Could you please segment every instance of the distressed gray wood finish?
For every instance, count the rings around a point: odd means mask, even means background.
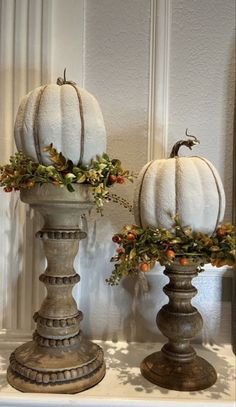
[[[79,240],[85,238],[87,234],[79,229],[80,214],[93,206],[93,197],[91,191],[91,187],[79,185],[75,187],[75,192],[71,193],[64,188],[58,188],[52,185],[45,185],[41,187],[37,186],[31,190],[21,191],[21,200],[42,214],[45,222],[42,230],[37,233],[37,237],[42,239],[48,264],[44,273],[40,276],[40,280],[44,283],[47,289],[47,295],[43,302],[39,311],[35,313],[34,317],[37,327],[32,340],[20,346],[11,354],[7,377],[10,384],[17,389],[26,392],[63,393],[76,393],[95,385],[104,377],[105,369],[102,349],[97,345],[83,338],[80,323],[83,317],[82,312],[77,309],[77,305],[72,295],[72,288],[80,280],[73,267],[73,263],[79,247]]]
[[[191,299],[197,294],[197,290],[192,284],[192,279],[197,276],[197,267],[199,262],[198,260],[186,266],[181,266],[177,261],[170,265],[166,266],[164,274],[168,276],[171,281],[162,289],[169,298],[169,303],[163,306],[157,315],[157,325],[161,332],[170,340],[162,348],[160,352],[156,352],[146,357],[141,364],[141,372],[145,378],[158,385],[169,389],[183,391],[194,391],[206,389],[214,384],[217,378],[215,370],[207,361],[197,355],[194,349],[190,344],[190,340],[194,338],[201,329],[203,324],[201,315],[196,308],[192,306]]]

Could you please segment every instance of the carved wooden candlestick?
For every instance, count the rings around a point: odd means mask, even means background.
[[[169,277],[170,281],[162,290],[169,296],[169,303],[164,305],[157,315],[157,326],[161,331],[170,341],[163,346],[160,352],[156,352],[145,358],[141,365],[141,372],[145,378],[158,385],[170,389],[184,391],[193,391],[205,389],[213,385],[217,378],[215,369],[205,360],[197,355],[190,342],[200,330],[202,327],[202,317],[195,307],[192,306],[191,299],[197,294],[197,290],[191,283],[192,278],[197,276],[197,267],[200,262],[198,260],[186,266],[182,266],[176,262],[171,265],[166,266],[164,273]]]
[[[26,343],[17,348],[10,356],[10,365],[8,369],[8,382],[15,388],[24,392],[71,393],[79,392],[95,385],[104,377],[105,369],[102,349],[97,345],[83,338],[80,325],[83,315],[78,309],[72,294],[72,288],[80,279],[73,268],[73,262],[79,246],[79,240],[86,237],[86,234],[79,229],[79,221],[81,212],[93,206],[93,198],[90,186],[76,185],[75,192],[71,193],[64,188],[58,188],[52,185],[45,185],[41,187],[37,186],[31,190],[21,191],[21,197],[22,201],[29,204],[43,215],[45,222],[43,229],[36,234],[42,240],[48,263],[46,271],[40,277],[40,281],[46,285],[47,294],[39,311],[35,313],[34,320],[37,325],[32,341]]]

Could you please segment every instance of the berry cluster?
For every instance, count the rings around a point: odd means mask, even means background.
[[[235,249],[236,243],[235,228],[230,224],[222,225],[218,227],[213,235],[209,236],[200,232],[194,232],[190,227],[182,227],[178,215],[173,218],[175,222],[172,230],[160,229],[149,227],[142,229],[135,225],[127,225],[122,229],[121,233],[115,234],[112,239],[114,243],[118,244],[116,251],[116,255],[110,260],[116,263],[113,271],[111,275],[106,281],[111,285],[117,285],[123,276],[134,275],[141,271],[145,273],[157,262],[164,266],[176,261],[182,266],[188,266],[193,259],[199,258],[202,264],[210,263],[214,266],[219,267],[226,265],[232,266],[235,262]]]

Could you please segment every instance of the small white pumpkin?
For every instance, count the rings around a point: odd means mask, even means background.
[[[106,134],[103,117],[98,102],[89,92],[79,87],[73,82],[66,80],[64,70],[64,78],[58,78],[57,84],[50,84],[38,87],[27,94],[21,102],[18,111],[15,122],[14,135],[17,148],[36,161],[48,165],[50,161],[47,153],[43,152],[44,147],[52,143],[54,147],[66,157],[70,159],[76,164],[88,164],[92,158],[105,152],[106,148]]]
[[[178,157],[178,150],[182,144],[190,147],[200,142],[196,139],[177,142],[173,148],[170,158],[151,161],[145,165],[138,176],[137,183],[134,195],[134,213],[136,223],[142,227],[152,226],[154,227],[171,229],[173,225],[173,215],[179,214],[182,226],[189,226],[196,231],[201,231],[208,234],[213,233],[218,224],[223,219],[225,208],[225,198],[224,189],[219,174],[213,165],[205,158],[193,156],[187,157]]]

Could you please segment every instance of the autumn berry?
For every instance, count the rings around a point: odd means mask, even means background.
[[[117,178],[117,183],[122,184],[126,181],[125,180],[124,176],[118,175]]]
[[[147,272],[149,269],[149,264],[145,262],[141,263],[140,262],[139,269],[143,272]]]
[[[4,187],[4,191],[7,192],[11,192],[12,191],[12,187]]]
[[[112,184],[116,182],[117,181],[117,177],[114,175],[109,175],[108,179]]]
[[[128,240],[130,241],[134,241],[136,237],[136,236],[137,235],[132,232],[128,232],[127,237]]]
[[[168,259],[173,259],[175,256],[175,252],[173,250],[169,249],[167,249],[164,253],[166,257],[170,258]]]
[[[189,264],[189,262],[188,258],[184,257],[181,257],[179,260],[180,265],[185,266]]]
[[[119,243],[117,244],[121,243],[122,239],[120,236],[116,235],[115,234],[112,238],[112,241],[115,243]]]
[[[124,253],[124,249],[120,247],[116,249],[116,252],[119,254]]]
[[[226,232],[226,229],[223,227],[219,227],[216,232],[216,233],[218,237],[222,237],[225,236]]]

